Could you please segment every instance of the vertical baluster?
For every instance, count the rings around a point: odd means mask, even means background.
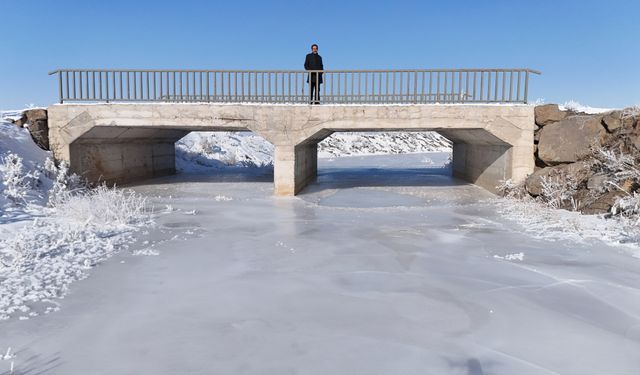
[[[513,85],[513,71],[510,71],[509,86],[509,92],[508,101],[510,102],[512,101]]]
[[[217,89],[217,72],[214,71],[213,74],[213,91],[214,101],[217,101],[217,94],[218,90]]]
[[[78,84],[79,90],[79,94],[80,100],[82,100],[84,99],[83,90],[83,82],[82,71],[80,71],[78,72],[79,78],[79,86]]]
[[[413,77],[414,95],[413,103],[416,104],[417,104],[417,90],[418,78],[417,71],[414,71]]]
[[[231,82],[232,82],[231,75],[232,77],[232,72],[228,71],[227,73],[226,71],[227,76],[226,85],[225,84],[226,90],[225,101],[232,102],[233,100],[233,88]]]
[[[521,83],[521,71],[518,71],[517,74],[517,82],[516,95],[516,99],[519,103],[520,101]]]
[[[233,101],[238,102],[239,98],[238,91],[238,71],[234,72],[234,86]]]
[[[457,97],[457,101],[461,101],[462,87],[462,71],[458,72],[458,88]]]
[[[364,78],[365,76],[364,82],[364,86],[363,97],[362,101],[366,103],[369,103],[368,87],[369,77],[369,72],[364,72]]]
[[[526,104],[528,101],[528,90],[529,74],[529,70],[526,70],[525,73],[525,78],[524,97],[524,103]]]
[[[188,71],[184,72],[186,76],[186,99],[184,97],[181,92],[182,100],[183,101],[188,101],[190,100],[189,95],[190,97],[190,73],[191,72]],[[181,73],[181,78],[182,76],[182,71]]]
[[[268,93],[268,102],[272,102],[272,72],[268,72]]]
[[[484,95],[484,71],[481,71],[480,74],[480,101],[483,101]]]
[[[60,104],[64,103],[63,92],[63,86],[62,77],[63,73],[62,71],[58,71],[57,73],[58,75],[58,81],[59,85],[58,89],[59,99]]]
[[[468,98],[469,88],[469,72],[468,70],[465,74],[465,90],[464,94],[463,101],[466,102]]]
[[[444,92],[443,93],[443,100],[444,102],[448,102],[449,101],[448,94],[448,72],[446,71],[444,71],[444,83],[443,88]]]
[[[429,71],[429,88],[428,86],[429,101],[430,103],[434,102],[433,97],[432,85],[433,81],[433,71]]]
[[[192,71],[194,72],[191,72],[192,82],[192,90],[191,95],[192,93],[191,100],[192,102],[196,102],[198,101],[197,88],[196,71]]]
[[[499,87],[498,89],[499,79],[499,73],[497,70],[495,73],[494,86],[495,86],[494,95],[494,101],[498,102],[499,101],[498,96]]]
[[[111,71],[111,88],[112,86],[111,92],[112,90],[111,95],[112,101],[115,101],[116,99],[117,94],[116,85],[116,73],[115,71]]]
[[[102,78],[102,71],[99,71],[98,73],[99,91],[99,99],[101,100],[103,99],[103,95]]]
[[[477,101],[476,95],[477,77],[477,71],[474,71],[473,74],[473,95],[472,97],[474,102]]]
[[[451,101],[454,102],[455,100],[455,73],[453,70],[451,73]]]
[[[280,74],[280,80],[281,90],[282,102],[284,102],[286,101],[285,92],[285,74],[286,73],[282,72]]]
[[[279,75],[278,71],[273,73],[274,77],[274,102],[278,102],[280,98],[279,95],[278,87],[279,79]]]
[[[69,100],[71,98],[70,91],[69,75],[69,71],[66,71],[66,96]]]
[[[241,72],[241,101],[244,102],[245,100],[245,72]]]
[[[492,87],[492,79],[494,79],[494,77],[491,71],[488,72],[487,89],[487,99],[488,101],[492,101],[491,97]]]
[[[72,73],[72,83],[73,91],[72,89],[73,95],[73,99],[75,100],[77,99],[76,84],[76,73],[74,70]]]
[[[396,73],[394,70],[392,73],[392,80],[391,78],[392,83],[391,98],[390,97],[391,102],[395,102],[396,98],[395,97],[396,79]]]
[[[321,95],[324,101],[326,99],[324,99],[326,95],[326,86],[323,82],[323,84],[319,86],[322,87],[322,95]],[[323,75],[322,77],[323,81],[324,83],[324,81],[326,78],[327,77]]]
[[[106,102],[109,103],[110,94],[109,85],[109,71],[105,72],[105,92],[106,90],[105,96]]]

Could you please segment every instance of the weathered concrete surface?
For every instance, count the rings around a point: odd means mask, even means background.
[[[534,107],[526,105],[326,105],[319,106],[291,105],[203,104],[72,104],[54,105],[49,108],[50,144],[56,158],[69,161],[72,170],[93,179],[98,176],[107,181],[131,180],[174,172],[174,164],[168,160],[173,156],[167,145],[172,144],[190,131],[252,131],[260,135],[275,146],[274,168],[275,192],[280,195],[294,195],[315,177],[317,169],[317,143],[336,131],[437,131],[454,142],[454,174],[491,191],[504,179],[522,180],[534,170],[533,147]]]

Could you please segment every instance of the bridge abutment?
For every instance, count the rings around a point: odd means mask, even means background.
[[[168,175],[175,173],[175,147],[174,142],[161,141],[157,140],[151,141],[140,139],[135,139],[125,143],[108,140],[85,142],[76,142],[70,146],[70,161],[71,171],[82,176],[90,181],[99,182],[104,181],[108,183],[121,183]]]

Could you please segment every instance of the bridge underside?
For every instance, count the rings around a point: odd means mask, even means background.
[[[89,105],[64,104],[49,107],[50,144],[56,158],[68,161],[73,172],[83,175],[91,181],[126,182],[175,173],[175,142],[191,131],[252,131],[260,135],[275,146],[274,165],[274,190],[277,195],[295,195],[316,177],[317,170],[317,144],[335,131],[436,131],[453,141],[453,174],[493,192],[502,179],[520,181],[534,170],[533,149],[534,107],[523,105],[352,105],[348,106],[189,104],[111,104]]]

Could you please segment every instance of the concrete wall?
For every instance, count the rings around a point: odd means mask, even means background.
[[[167,175],[175,173],[175,149],[174,142],[151,142],[133,141],[125,143],[108,140],[98,141],[94,140],[90,142],[76,142],[70,146],[71,171],[95,182],[120,183]]]
[[[89,177],[106,176],[113,180],[142,178],[171,172],[174,168],[168,160],[171,156],[168,147],[190,131],[252,131],[260,135],[275,146],[274,165],[275,194],[296,195],[317,173],[317,142],[336,131],[437,131],[454,142],[454,174],[493,191],[502,179],[523,180],[534,168],[533,149],[534,107],[526,105],[325,105],[319,106],[299,105],[213,104],[96,104],[92,105],[66,104],[49,107],[50,144],[56,158],[70,161],[72,170],[84,172]],[[164,145],[156,148],[150,144]]]
[[[495,193],[500,181],[512,178],[511,171],[508,167],[511,161],[511,152],[510,147],[502,145],[489,145],[458,143],[454,143],[453,150],[453,175],[457,177],[473,183]]]

